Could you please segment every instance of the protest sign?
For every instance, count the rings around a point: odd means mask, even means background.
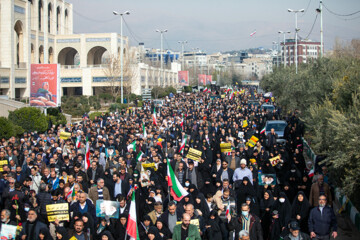
[[[258,175],[259,185],[276,185],[276,174],[260,174]]]
[[[119,210],[120,206],[119,202],[115,201],[97,200],[96,203],[96,216],[99,217],[103,217],[114,218],[118,219],[119,217]]]
[[[221,152],[224,153],[231,152],[231,143],[222,143],[220,144]]]
[[[46,205],[46,210],[49,222],[53,222],[57,219],[60,221],[65,221],[70,220],[69,217],[69,207],[68,203],[61,203],[59,204],[52,204]]]
[[[201,157],[202,153],[201,151],[191,148],[190,148],[186,157],[190,159],[195,161],[199,161]]]
[[[247,144],[249,147],[254,147],[259,139],[257,137],[253,136],[249,139],[249,140]]]
[[[71,134],[72,133],[66,132],[61,132],[60,135],[60,139],[66,140],[70,138]]]
[[[142,167],[144,168],[144,171],[148,170],[150,168],[154,169],[156,172],[157,169],[155,163],[142,163]]]
[[[269,159],[269,160],[272,166],[276,166],[280,161],[280,155],[277,156]]]
[[[15,239],[16,235],[17,226],[6,224],[3,223],[1,226],[0,239],[2,240],[6,240]]]

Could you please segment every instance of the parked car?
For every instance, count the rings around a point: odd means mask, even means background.
[[[271,132],[271,129],[274,128],[275,132],[278,136],[277,142],[282,144],[286,142],[286,139],[284,139],[284,135],[286,126],[287,126],[287,122],[283,120],[269,120],[271,121],[267,121],[265,127],[265,135],[266,135]]]

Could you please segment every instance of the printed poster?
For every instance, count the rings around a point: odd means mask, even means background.
[[[259,185],[276,185],[276,174],[259,174],[258,177]]]
[[[1,226],[0,239],[2,240],[6,240],[15,239],[16,235],[17,226],[5,224],[2,224]]]
[[[120,206],[119,202],[115,201],[99,200],[97,200],[96,203],[96,216],[99,217],[114,218],[118,219],[119,217],[119,210]]]
[[[189,86],[189,72],[187,71],[179,71],[178,74],[178,80],[180,85],[183,86]]]
[[[198,77],[198,84],[201,86],[205,86],[206,84],[206,80],[207,78],[205,74],[199,74]]]
[[[60,221],[65,221],[70,220],[69,215],[69,204],[67,203],[60,203],[58,204],[52,204],[46,205],[46,210],[49,222],[53,222],[57,219]]]
[[[212,75],[206,75],[206,85],[208,85],[212,84]]]
[[[31,74],[30,87],[30,106],[39,107],[56,107],[60,106],[61,102],[60,83],[60,70],[58,64],[31,64],[31,71],[30,76]]]

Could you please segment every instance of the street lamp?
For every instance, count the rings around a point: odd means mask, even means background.
[[[320,35],[321,40],[320,43],[321,41],[320,48],[320,57],[323,57],[323,22],[322,7],[323,3],[322,5],[322,0],[320,0],[320,4],[319,8],[316,9],[316,12],[319,13],[320,13],[320,33],[321,37]]]
[[[296,75],[298,71],[298,61],[297,57],[298,59],[297,52],[297,35],[299,34],[297,34],[300,29],[298,29],[297,24],[297,13],[306,11],[304,9],[296,10],[288,9],[288,12],[292,12],[295,13],[295,59],[296,71]]]
[[[161,59],[161,74],[164,81],[165,83],[165,79],[163,69],[163,33],[167,32],[168,31],[167,29],[163,30],[158,30],[157,28],[156,32],[159,32],[161,36],[161,49],[160,51],[161,57],[160,61]],[[165,87],[165,84],[164,85]]]
[[[194,56],[194,81],[197,81],[198,88],[199,90],[199,82],[200,81],[196,80],[196,50],[199,50],[199,48],[192,48]]]
[[[189,42],[185,41],[187,40],[183,41],[178,41],[178,43],[182,45],[182,69],[183,71],[185,66],[184,63],[184,45]]]
[[[288,31],[278,31],[279,34],[283,34],[284,38],[283,47],[283,59],[284,69],[286,66],[286,62],[285,49],[286,33],[290,34],[292,32]]]
[[[120,54],[120,58],[121,66],[120,65],[121,70],[121,74],[120,78],[121,82],[121,101],[122,105],[124,103],[123,96],[123,33],[122,29],[123,21],[123,15],[128,15],[131,13],[128,11],[126,11],[122,13],[119,13],[115,11],[113,11],[114,16],[115,15],[119,15],[121,19],[120,31],[121,39],[121,44],[120,48],[121,48]]]

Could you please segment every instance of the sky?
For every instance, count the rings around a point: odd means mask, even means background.
[[[287,37],[294,38],[295,22],[295,14],[287,12],[289,8],[295,10],[305,9],[305,13],[298,13],[298,19],[299,37],[308,38],[315,41],[320,41],[320,15],[316,18],[317,14],[315,10],[319,7],[319,0],[177,0],[65,0],[73,4],[74,26],[74,33],[97,33],[120,32],[120,16],[113,16],[112,11],[122,12],[130,11],[130,15],[124,16],[123,34],[129,37],[130,45],[136,45],[140,42],[144,43],[146,48],[160,48],[160,35],[155,29],[168,30],[164,35],[164,49],[170,49],[176,51],[181,51],[181,45],[177,42],[186,40],[185,51],[189,51],[193,48],[198,48],[210,54],[211,53],[262,47],[271,48],[274,42],[283,41],[283,34],[278,34],[278,31],[292,31]],[[323,18],[324,44],[325,50],[331,50],[337,38],[345,43],[355,38],[360,38],[360,0],[323,0]],[[345,15],[355,13],[359,12],[350,16],[339,16],[335,14]],[[250,35],[253,31],[257,32],[251,37]]]

